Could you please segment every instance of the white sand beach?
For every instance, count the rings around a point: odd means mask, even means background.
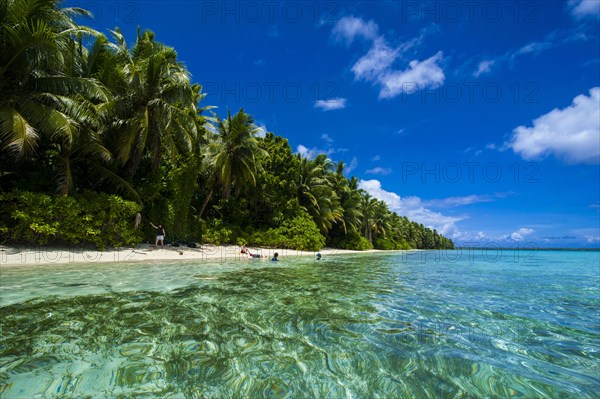
[[[240,246],[225,246],[203,245],[197,248],[181,247],[172,247],[168,246],[156,248],[147,244],[141,244],[134,248],[114,248],[102,250],[98,250],[92,247],[71,248],[45,247],[14,247],[0,246],[0,267],[7,267],[60,264],[81,263],[137,262],[141,261],[182,260],[195,260],[215,262],[237,260],[244,261],[249,260],[247,256],[240,253]],[[277,251],[280,260],[309,256],[314,257],[317,252],[292,250],[293,249],[256,248],[248,247],[252,254],[257,253],[269,260]],[[343,254],[357,254],[373,252],[381,252],[378,250],[360,251],[325,248],[319,252],[325,257]]]

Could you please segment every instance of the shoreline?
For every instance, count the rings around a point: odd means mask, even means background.
[[[12,267],[75,264],[83,264],[155,261],[194,260],[216,262],[214,261],[249,260],[247,256],[240,253],[240,247],[233,245],[202,245],[197,248],[164,246],[164,248],[154,248],[149,244],[141,244],[133,248],[111,248],[100,250],[90,247],[35,247],[18,247],[0,246],[0,268]],[[301,257],[315,256],[317,252],[321,253],[323,257],[345,254],[363,254],[385,252],[393,253],[400,251],[371,250],[361,251],[330,248],[324,248],[320,251],[305,251],[280,248],[269,248],[249,247],[251,253],[258,253],[270,260],[274,253],[278,252],[280,260]]]

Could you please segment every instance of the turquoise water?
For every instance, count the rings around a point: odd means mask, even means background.
[[[319,262],[306,258],[271,263],[262,261],[207,263],[124,263],[6,268],[0,270],[0,398],[460,398],[596,398],[600,396],[600,252],[456,251],[332,256]]]

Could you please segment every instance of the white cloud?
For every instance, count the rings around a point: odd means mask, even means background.
[[[443,71],[437,63],[444,57],[441,51],[433,56],[423,61],[412,60],[409,64],[409,68],[403,71],[390,71],[379,77],[379,81],[382,86],[380,93],[380,98],[392,98],[402,93],[411,93],[415,91],[442,85],[445,79],[445,75]]]
[[[347,99],[345,98],[331,98],[333,99],[323,100],[319,100],[315,101],[314,106],[316,108],[322,109],[323,111],[327,111],[341,109],[345,108]]]
[[[473,74],[474,77],[478,77],[491,71],[491,67],[495,64],[495,60],[484,60],[479,63],[478,68]]]
[[[377,24],[372,21],[366,22],[360,18],[356,18],[352,16],[348,16],[340,19],[333,28],[332,33],[335,39],[344,41],[348,44],[350,44],[358,37],[370,40],[376,39],[378,28]]]
[[[354,156],[351,161],[350,164],[346,165],[345,170],[346,173],[350,173],[354,170],[355,170],[358,165],[357,157],[355,156]]]
[[[520,228],[518,231],[514,232],[508,236],[504,236],[503,238],[509,238],[510,236],[510,239],[516,241],[520,241],[524,239],[525,237],[529,236],[534,233],[534,229],[524,228]]]
[[[445,77],[443,70],[438,64],[443,57],[442,51],[423,61],[415,59],[409,62],[408,67],[403,69],[393,69],[393,64],[401,57],[402,53],[418,45],[431,30],[426,29],[422,30],[418,38],[414,38],[394,48],[390,46],[382,35],[378,35],[378,26],[372,21],[366,22],[360,18],[350,17],[343,17],[335,26],[332,31],[333,38],[351,43],[355,37],[361,37],[371,42],[371,48],[367,53],[356,61],[352,68],[356,80],[361,80],[369,82],[380,87],[379,98],[392,98],[402,93],[409,93],[443,84]]]
[[[303,157],[309,158],[313,158],[315,156],[315,152],[314,149],[310,149],[305,146],[301,144],[297,146],[297,153],[298,153]]]
[[[585,238],[587,243],[593,244],[594,243],[600,243],[600,236],[596,236],[586,235]]]
[[[585,17],[589,16],[598,18],[600,15],[600,1],[596,0],[568,0],[567,6],[572,16],[579,19]]]
[[[536,56],[545,51],[561,46],[568,45],[575,41],[586,41],[591,39],[585,33],[581,32],[575,32],[572,30],[561,30],[557,31],[553,31],[540,41],[533,41],[523,45],[519,49],[509,51],[492,59],[484,59],[479,62],[477,69],[473,74],[474,77],[478,77],[484,74],[492,72],[492,68],[497,71],[502,64],[508,64],[512,67],[517,60],[523,56]]]
[[[266,125],[259,123],[257,123],[256,136],[259,137],[263,138],[266,136],[267,130]]]
[[[371,196],[385,202],[390,210],[407,217],[411,220],[424,225],[430,228],[435,228],[440,233],[451,238],[461,236],[455,223],[465,218],[448,216],[432,211],[426,208],[420,198],[415,196],[401,198],[398,194],[384,190],[378,180],[372,180],[359,180],[359,188],[363,189],[368,192]]]
[[[334,140],[330,138],[328,134],[324,134],[320,137],[326,142],[325,148],[312,147],[310,148],[305,146],[301,144],[297,146],[296,151],[298,153],[302,156],[311,159],[315,158],[319,154],[324,154],[329,156],[336,153],[340,153],[350,151],[346,148],[335,148],[331,146]]]
[[[550,48],[554,47],[554,44],[545,40],[544,42],[532,42],[525,45],[518,50],[514,53],[512,55],[513,58],[521,55],[528,54],[532,54],[536,55]]]
[[[377,161],[381,160],[381,156],[377,155],[376,155],[374,156],[373,156],[372,160],[373,162],[377,162]]]
[[[499,198],[505,198],[512,193],[496,193],[494,194],[474,195],[450,197],[442,199],[436,199],[424,201],[425,205],[427,206],[443,208],[444,207],[452,207],[468,205],[479,203],[488,202],[492,202]]]
[[[334,140],[327,134],[325,133],[321,135],[321,139],[323,139],[325,141],[329,144],[333,143]]]
[[[368,53],[362,57],[353,65],[352,70],[355,74],[355,78],[359,80],[372,81],[378,81],[382,74],[388,73],[393,63],[399,57],[399,49],[393,49],[388,46],[382,38],[377,38]]]
[[[391,168],[375,167],[375,168],[367,170],[366,172],[367,174],[382,175],[388,175],[392,172]]]
[[[600,163],[600,86],[590,89],[590,96],[580,95],[573,100],[573,104],[564,109],[555,109],[546,114],[539,117],[533,121],[533,127],[520,126],[514,129],[512,139],[505,145],[525,159],[534,159],[543,157],[551,154],[570,163],[590,163],[595,164]]]

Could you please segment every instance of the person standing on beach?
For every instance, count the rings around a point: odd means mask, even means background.
[[[155,247],[158,247],[159,240],[162,248],[163,246],[164,248],[164,239],[166,234],[164,228],[161,223],[157,226],[150,222],[151,226],[156,229],[156,236]]]

